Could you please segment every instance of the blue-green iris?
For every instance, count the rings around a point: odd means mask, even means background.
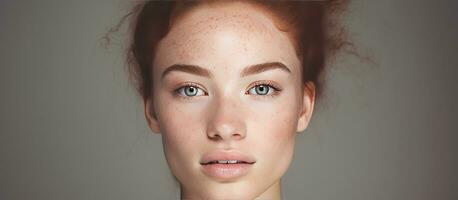
[[[268,94],[269,90],[269,87],[264,85],[257,85],[255,89],[257,94],[261,95],[265,95]]]
[[[186,91],[184,91],[186,96],[196,96],[198,91],[199,90],[195,87],[191,86],[187,86],[183,89]]]

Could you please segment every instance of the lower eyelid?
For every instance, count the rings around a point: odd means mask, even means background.
[[[278,96],[281,92],[281,89],[279,89],[269,84],[258,84],[252,87],[250,87],[250,89],[246,92],[244,93],[246,94],[254,97],[255,98],[266,98]],[[250,91],[254,89],[256,89],[254,88],[260,85],[266,85],[268,87],[272,90],[271,94],[262,95],[258,94],[249,94]]]

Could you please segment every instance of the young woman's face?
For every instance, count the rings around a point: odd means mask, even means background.
[[[176,20],[167,36],[159,43],[153,65],[153,96],[151,101],[145,102],[145,112],[151,129],[162,134],[165,156],[172,172],[180,182],[184,197],[189,198],[224,199],[246,199],[258,197],[268,197],[278,193],[281,177],[286,171],[292,159],[296,132],[306,128],[313,110],[314,98],[314,89],[313,84],[304,87],[301,78],[301,66],[292,41],[286,33],[277,29],[272,19],[256,7],[245,3],[227,2],[222,5],[200,5],[191,9]]]

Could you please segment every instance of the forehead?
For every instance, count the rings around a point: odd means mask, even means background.
[[[156,55],[154,66],[161,69],[176,63],[199,65],[211,69],[226,68],[236,70],[240,70],[245,66],[273,61],[277,61],[285,63],[294,72],[299,65],[299,61],[295,53],[294,46],[288,34],[277,29],[272,19],[258,8],[247,3],[237,2],[231,2],[218,5],[203,4],[194,7],[179,17],[173,24],[171,29],[165,38],[159,42]]]

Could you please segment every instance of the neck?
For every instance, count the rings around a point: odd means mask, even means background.
[[[262,194],[255,198],[255,199],[264,200],[281,200],[281,180],[278,180],[277,182],[272,185],[265,191]],[[180,185],[180,191],[181,191],[180,195],[180,199],[184,200],[191,199],[192,199],[193,195],[188,192],[184,189],[182,185]]]

